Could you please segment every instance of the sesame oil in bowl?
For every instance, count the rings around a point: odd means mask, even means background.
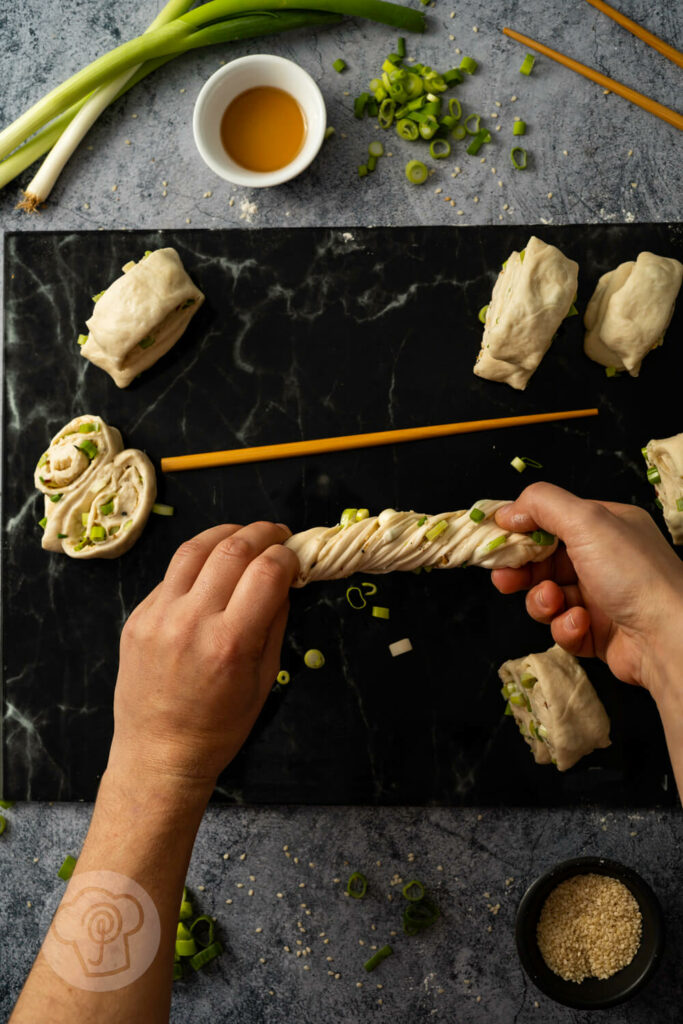
[[[248,89],[235,97],[228,105],[221,120],[220,133],[222,143],[228,155],[239,165],[250,171],[265,173],[279,170],[292,162],[301,150],[306,136],[306,120],[301,106],[291,94],[283,89],[268,85]]]

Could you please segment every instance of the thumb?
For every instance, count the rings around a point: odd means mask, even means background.
[[[496,522],[504,529],[518,532],[527,533],[539,528],[551,532],[568,543],[580,531],[585,534],[587,517],[591,515],[593,509],[600,509],[598,503],[585,500],[558,486],[544,482],[539,482],[531,485],[524,490],[516,501],[499,509],[495,516]]]

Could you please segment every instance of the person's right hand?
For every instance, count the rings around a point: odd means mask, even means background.
[[[575,656],[597,656],[607,662],[614,675],[624,682],[642,685],[654,693],[663,660],[683,658],[683,564],[667,543],[650,516],[638,506],[582,499],[549,483],[536,483],[525,489],[517,500],[496,512],[496,521],[503,529],[527,532],[540,528],[556,534],[563,543],[549,559],[517,569],[500,569],[492,571],[492,582],[504,595],[527,589],[526,605],[531,618],[550,625],[554,641]]]

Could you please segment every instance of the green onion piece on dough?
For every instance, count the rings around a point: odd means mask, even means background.
[[[510,702],[506,703],[506,707],[504,713],[505,716],[514,716],[514,713],[509,703]]]
[[[488,543],[486,547],[488,551],[492,551],[502,545],[506,543],[507,539],[507,535],[501,535]]]
[[[63,497],[62,493],[58,493],[58,494],[49,496],[49,500],[54,503],[58,502]]]
[[[96,303],[98,302],[100,298],[104,295],[105,291],[106,290],[103,290],[98,293],[94,295],[91,296],[93,302]]]
[[[428,176],[428,171],[426,165],[420,161],[412,160],[407,163],[405,169],[406,179],[412,184],[419,185],[424,183]]]
[[[514,468],[519,472],[523,472],[526,468],[526,464],[524,460],[516,456],[511,461],[510,465]]]
[[[460,62],[459,69],[469,74],[473,74],[477,69],[478,65],[476,61],[472,58],[468,56],[464,56]]]
[[[378,606],[372,606],[372,616],[378,618],[388,620],[390,617],[390,610],[388,607]]]
[[[87,422],[79,425],[78,431],[81,433],[88,433],[97,431],[97,426],[91,422]]]
[[[653,484],[659,484],[661,481],[661,477],[659,471],[656,466],[651,466],[647,471],[647,478],[649,483]]]
[[[404,886],[402,891],[404,898],[411,902],[416,902],[422,899],[425,894],[425,888],[423,884],[417,880],[412,880]]]
[[[75,447],[85,453],[91,461],[98,455],[98,448],[96,444],[89,440],[85,440]]]
[[[568,312],[565,318],[572,317],[578,315],[578,310],[575,304],[572,303]]]
[[[149,335],[140,342],[138,344],[141,349],[146,349],[150,347],[150,346],[154,344],[155,340],[153,336]]]
[[[316,649],[309,649],[304,656],[304,662],[306,666],[311,669],[318,669],[324,666],[325,662],[324,656],[320,650]]]
[[[478,318],[481,323],[485,323],[487,314],[489,308],[488,304],[481,308],[478,314]]]
[[[519,120],[514,122],[513,127],[513,136],[522,136],[526,134],[526,124],[523,120]]]
[[[344,60],[339,58],[333,62],[332,66],[335,71],[339,73],[345,70],[347,66]]]
[[[77,342],[80,347],[81,347],[86,344],[86,343],[88,339],[88,335],[83,334],[79,334],[77,337]]]
[[[388,957],[393,954],[393,950],[391,946],[387,944],[379,949],[370,959],[365,962],[364,969],[368,972],[372,972],[384,960]]]
[[[642,447],[641,449],[641,453],[647,464],[649,464],[649,461],[647,447]]]
[[[478,523],[485,519],[485,512],[477,508],[473,508],[469,514],[470,519],[476,523]]]
[[[445,520],[441,520],[425,533],[425,537],[428,541],[432,541],[438,538],[448,527],[448,522]]]
[[[349,586],[346,591],[346,599],[349,605],[355,610],[361,610],[366,607],[367,603],[360,588],[356,586]]]
[[[200,951],[191,957],[190,964],[195,971],[199,971],[208,963],[222,954],[223,948],[220,942],[216,941],[206,948]]]
[[[527,165],[527,151],[521,147],[513,147],[510,152],[511,161],[515,169],[526,169]],[[515,158],[517,153],[521,154],[520,159]]]
[[[101,515],[106,516],[111,515],[114,510],[114,504],[112,499],[106,503],[100,506],[99,510]]]
[[[38,525],[44,530],[46,527],[47,523],[47,519],[48,518],[44,517],[38,521]]]
[[[366,894],[368,886],[368,882],[366,876],[360,872],[353,872],[348,880],[346,890],[349,896],[356,899],[362,899]]]
[[[93,525],[90,530],[89,536],[92,541],[102,541],[106,539],[107,533],[105,528],[97,525]]]
[[[348,508],[343,510],[340,519],[340,525],[343,527],[347,526],[355,522],[358,510],[354,508]]]
[[[418,521],[416,525],[418,526],[416,527],[421,527],[427,520],[427,515],[423,515]]]
[[[445,159],[451,154],[451,145],[446,139],[433,139],[430,144],[429,152],[433,159]]]
[[[663,510],[663,505],[660,499],[656,498],[654,504],[661,510]]]
[[[151,512],[155,514],[162,516],[170,517],[174,515],[174,507],[166,504],[156,503],[152,506]]]
[[[676,506],[677,510],[683,512],[683,497],[676,499]]]
[[[286,670],[280,670],[277,675],[276,680],[280,685],[287,685],[290,681],[290,673]]]
[[[536,727],[538,735],[541,739],[546,740],[548,736],[548,730],[544,725],[540,724]]]
[[[71,878],[77,862],[73,856],[67,855],[57,873],[62,880],[67,881]]]
[[[547,546],[552,545],[555,541],[555,535],[542,529],[540,529],[532,532],[531,537],[533,542],[541,546]]]
[[[520,682],[523,687],[527,689],[531,689],[537,681],[537,677],[533,676],[534,675],[525,671],[520,678]]]
[[[535,57],[532,55],[527,53],[521,66],[519,70],[521,74],[528,76],[530,75],[535,63]]]
[[[81,515],[81,525],[83,526],[87,526],[89,519],[89,513],[87,512],[82,512]]]

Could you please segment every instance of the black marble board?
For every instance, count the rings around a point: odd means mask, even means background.
[[[540,474],[529,469],[522,478],[508,464],[515,454],[532,456],[544,464],[542,476],[582,494],[642,504],[656,515],[639,448],[649,439],[680,431],[680,406],[665,399],[667,379],[681,379],[681,303],[663,348],[648,356],[639,379],[611,378],[583,355],[581,318],[568,319],[524,394],[471,374],[482,330],[476,313],[487,301],[501,262],[534,232],[581,263],[579,306],[584,307],[600,274],[644,249],[681,257],[681,224],[580,226],[160,231],[9,234],[6,239],[3,524],[4,795],[24,799],[92,799],[107,759],[119,632],[130,610],[157,582],[180,541],[218,521],[281,520],[296,530],[336,521],[342,507],[403,508],[434,512],[467,506],[478,497],[511,497]],[[522,596],[502,597],[483,570],[378,576],[376,603],[391,607],[389,622],[348,607],[345,581],[313,585],[294,593],[282,661],[292,682],[274,687],[250,740],[219,782],[217,799],[250,803],[388,804],[657,805],[675,801],[662,729],[648,694],[620,684],[596,661],[587,666],[612,719],[613,744],[564,774],[536,765],[503,708],[496,669],[503,660],[549,647],[549,632],[526,617]],[[119,560],[78,562],[40,550],[41,500],[31,485],[34,464],[55,430],[79,413],[94,412],[121,429],[126,443],[146,450],[158,465],[160,456],[339,434],[595,405],[600,417],[353,452],[160,476],[158,499],[176,506],[174,519],[154,517],[132,551]],[[161,245],[174,245],[208,300],[175,349],[125,391],[79,356],[76,339],[92,309],[91,297],[117,277],[124,262]],[[316,672],[302,666],[308,647],[323,649],[327,664]],[[392,660],[387,644],[407,635],[414,652]]]

